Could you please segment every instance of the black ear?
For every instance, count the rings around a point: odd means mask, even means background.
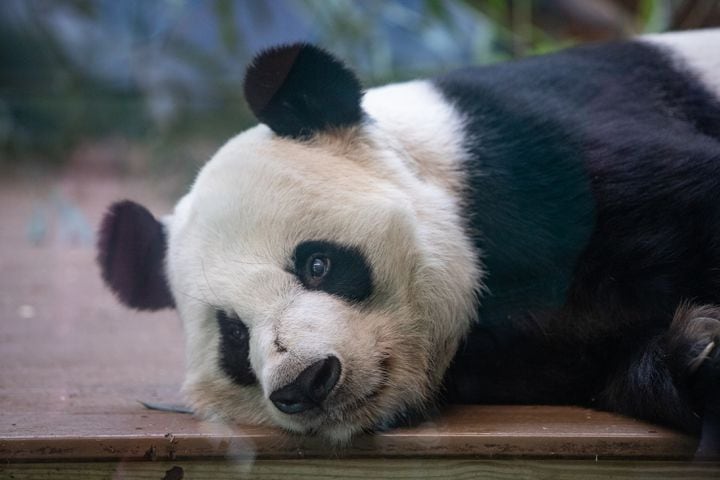
[[[166,235],[163,225],[144,207],[134,202],[125,200],[112,205],[104,217],[99,231],[98,248],[98,262],[101,268],[104,281],[114,292],[121,302],[130,307],[142,310],[155,310],[168,307],[174,307],[174,301],[169,289],[165,275],[164,263],[167,247]]]
[[[337,59],[322,49],[305,43],[299,43],[268,49],[257,55],[247,70],[244,83],[244,95],[251,109],[259,121],[266,124],[278,135],[296,138],[305,138],[329,128],[349,126],[360,122],[362,118],[361,100],[362,94],[361,86],[354,74]]]

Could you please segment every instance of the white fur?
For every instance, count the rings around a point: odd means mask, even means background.
[[[399,143],[399,147],[412,161],[408,167],[425,181],[437,184],[450,190],[457,191],[461,188],[461,178],[458,174],[462,157],[465,155],[462,143],[463,122],[451,105],[446,102],[438,91],[428,81],[414,81],[406,83],[394,84],[369,90],[364,97],[362,106],[380,125],[386,135]]]
[[[677,65],[680,71],[688,70],[698,78],[710,92],[720,99],[720,28],[681,32],[675,32],[643,36],[641,40],[658,46],[671,52],[676,59]]]
[[[255,423],[272,421],[297,432],[316,431],[338,442],[390,416],[401,407],[420,407],[438,386],[458,344],[476,315],[476,293],[482,274],[476,253],[467,237],[459,211],[458,190],[462,183],[456,172],[463,156],[458,135],[462,121],[428,82],[412,82],[368,91],[363,104],[373,121],[359,127],[323,134],[307,143],[278,137],[262,124],[228,141],[201,171],[189,193],[177,205],[174,214],[166,219],[169,233],[168,276],[186,330],[188,371],[185,387],[195,408],[202,414]],[[367,305],[357,307],[328,294],[305,290],[289,271],[294,247],[304,240],[328,240],[362,248],[373,270],[376,288]],[[331,354],[340,358],[343,373],[323,415],[284,415],[267,400],[270,393],[293,380],[306,366]],[[233,384],[218,367],[219,333],[214,316],[216,307],[235,311],[250,330],[250,360],[261,386],[241,387]],[[390,358],[390,378],[382,379],[377,365]],[[273,343],[278,336],[289,351],[279,353]],[[370,402],[364,398],[379,389]]]

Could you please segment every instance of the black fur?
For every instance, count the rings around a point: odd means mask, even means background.
[[[294,273],[306,288],[318,290],[334,295],[353,302],[359,302],[369,298],[373,291],[373,277],[371,268],[363,253],[355,247],[339,245],[325,241],[306,241],[297,246],[293,255],[294,263]],[[330,268],[326,276],[318,286],[310,285],[308,266],[308,261],[314,255],[321,255],[327,257],[330,261]]]
[[[252,369],[249,358],[249,342],[250,338],[249,331],[245,324],[235,315],[231,315],[222,310],[216,311],[216,318],[220,332],[219,359],[222,370],[234,381],[241,385],[253,385],[257,383],[257,379]]]
[[[163,226],[149,211],[139,204],[126,200],[112,205],[104,217],[98,235],[98,260],[104,281],[113,291],[121,302],[130,307],[142,310],[155,310],[174,306],[174,301],[166,280],[164,265],[167,246],[166,234]]]
[[[671,58],[652,46],[634,42],[576,48],[557,54],[489,67],[462,70],[437,79],[434,83],[467,119],[466,144],[469,156],[466,198],[469,230],[484,258],[490,295],[481,302],[480,321],[459,351],[446,377],[446,398],[452,402],[573,403],[596,406],[694,431],[701,425],[694,414],[703,412],[703,402],[688,385],[687,355],[671,354],[668,343],[671,339],[687,353],[699,340],[667,331],[675,314],[687,300],[699,305],[720,303],[720,104],[689,75],[673,68]]]
[[[339,60],[317,47],[302,43],[298,43],[269,49],[257,55],[247,70],[244,85],[245,98],[258,121],[267,124],[277,135],[295,138],[306,138],[317,132],[331,128],[346,127],[361,122],[362,110],[360,104],[362,93],[361,87],[353,72],[346,68]]]

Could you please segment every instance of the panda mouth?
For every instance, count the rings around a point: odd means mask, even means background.
[[[378,396],[383,392],[388,385],[390,377],[390,357],[385,355],[378,363],[377,370],[380,374],[379,380],[375,383],[370,391],[359,397],[352,398],[345,402],[338,404],[333,408],[361,408]]]
[[[355,423],[357,419],[367,416],[368,411],[372,411],[372,404],[388,388],[390,376],[390,359],[386,357],[379,362],[376,371],[380,372],[380,377],[375,383],[370,391],[360,396],[354,396],[349,392],[341,389],[333,394],[329,402],[324,402],[316,408],[297,414],[291,416],[300,421],[313,432],[317,433],[325,427],[335,426],[345,423]]]
[[[380,378],[369,392],[359,397],[351,397],[344,401],[339,402],[324,409],[319,412],[320,416],[328,414],[327,423],[338,423],[351,420],[352,417],[355,417],[371,408],[373,401],[382,395],[389,385],[390,373],[390,362],[389,357],[385,357],[379,362],[377,370],[381,373]],[[344,412],[350,412],[349,416]]]
[[[345,411],[362,409],[366,407],[376,398],[382,393],[386,386],[385,382],[381,382],[369,392],[361,397],[351,399],[333,406],[332,409]]]

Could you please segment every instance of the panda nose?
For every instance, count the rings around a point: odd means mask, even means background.
[[[272,393],[269,398],[280,411],[287,414],[294,414],[303,412],[319,406],[337,384],[341,371],[341,363],[335,356],[330,356],[324,359],[314,363],[301,372],[294,381]]]

